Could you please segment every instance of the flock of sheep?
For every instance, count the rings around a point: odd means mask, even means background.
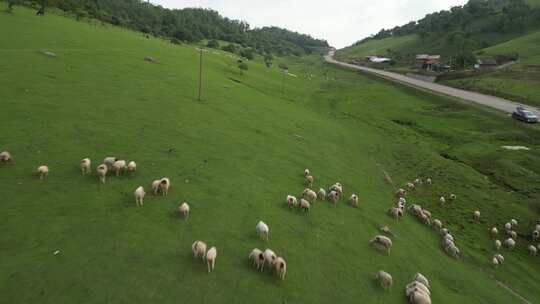
[[[401,188],[396,191],[398,199],[396,206],[388,209],[388,214],[398,221],[404,215],[407,210],[421,222],[432,227],[442,235],[442,246],[446,253],[455,258],[459,257],[460,251],[448,229],[444,228],[441,220],[432,218],[431,212],[416,204],[412,204],[406,208],[407,201],[405,197],[407,193],[413,191],[424,183],[422,179],[418,178],[412,182],[406,184],[407,190]],[[286,202],[289,207],[298,207],[302,210],[308,212],[315,201],[328,199],[333,205],[337,204],[343,194],[343,186],[338,181],[327,189],[320,188],[316,193],[312,188],[315,180],[309,169],[304,169],[304,175],[307,186],[301,194],[299,201],[294,195],[286,195]],[[286,279],[287,265],[283,257],[278,256],[270,249],[261,250],[255,247],[248,256],[252,266],[262,272],[266,266],[276,274],[282,280]],[[96,169],[97,175],[102,183],[105,183],[108,172],[113,172],[118,176],[124,172],[134,173],[138,168],[134,161],[127,162],[113,157],[106,157]],[[431,294],[429,290],[429,282],[422,274],[418,273],[410,284],[406,285],[406,295],[411,303],[422,304],[431,303]],[[191,244],[194,258],[200,257],[207,262],[208,273],[214,270],[217,256],[217,247],[212,247],[207,251],[207,246],[205,242],[199,240]],[[516,245],[517,235],[515,229],[518,225],[517,220],[512,219],[504,225],[504,230],[509,237],[502,243],[498,238],[494,242],[497,251],[503,246],[512,251]],[[392,240],[386,235],[377,235],[369,241],[370,245],[389,254],[392,246]],[[152,182],[151,186],[153,194],[166,196],[171,185],[170,178],[164,177]],[[386,291],[392,286],[392,275],[382,270],[375,274],[375,278]],[[256,232],[262,240],[269,241],[269,226],[260,220],[256,226]],[[136,206],[142,206],[146,193],[143,186],[138,186],[134,192]],[[80,163],[82,176],[92,172],[90,158],[84,158]],[[40,179],[46,179],[49,173],[49,166],[41,165],[36,169]],[[188,202],[183,202],[179,207],[179,212],[184,218],[188,217],[190,208]],[[496,268],[504,262],[504,258],[499,252],[492,257],[492,263]],[[4,163],[12,161],[11,154],[7,151],[2,151],[0,155],[0,162]],[[348,200],[349,204],[354,207],[359,207],[359,197],[355,194],[351,194]],[[532,233],[533,242],[540,240],[540,224],[537,224]],[[536,248],[532,243],[528,248],[531,255],[536,255],[540,247],[539,243]],[[475,210],[472,215],[473,221],[478,222],[480,218],[480,210]],[[499,231],[498,227],[492,227],[490,233],[493,238],[497,238]],[[392,234],[389,228],[385,226],[380,229],[385,234]],[[456,194],[450,194],[449,199],[454,202],[457,198]],[[446,204],[446,198],[442,195],[439,200],[441,204]],[[424,184],[431,185],[433,180],[427,177]]]

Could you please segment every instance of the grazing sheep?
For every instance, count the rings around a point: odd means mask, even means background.
[[[479,221],[480,217],[480,211],[477,210],[473,212],[473,220],[478,221]]]
[[[427,218],[431,219],[432,217],[431,212],[427,211],[429,210],[423,209],[422,208],[422,212]]]
[[[431,295],[428,287],[422,283],[417,281],[414,281],[406,285],[406,294],[408,298],[415,290],[418,290],[423,292],[429,296]]]
[[[517,220],[513,219],[510,220],[510,221],[512,228],[516,228],[518,225],[518,224]]]
[[[326,198],[326,191],[322,188],[321,187],[317,193],[317,197],[321,200],[325,200]]]
[[[200,256],[203,260],[205,259],[207,244],[201,241],[195,241],[192,245],[192,249],[194,257],[194,258],[198,258]]]
[[[393,281],[392,276],[388,273],[384,271],[380,270],[375,274],[375,278],[379,283],[381,287],[385,290],[389,290],[391,287],[393,283]]]
[[[349,203],[351,206],[358,207],[359,203],[359,199],[357,195],[356,194],[352,194],[349,199]]]
[[[134,195],[137,207],[138,205],[142,206],[143,205],[143,201],[145,194],[144,188],[141,186],[140,186],[134,191]]]
[[[208,266],[208,273],[209,273],[214,270],[215,266],[215,262],[217,257],[217,250],[215,247],[211,247],[206,254],[207,268]]]
[[[432,185],[432,179],[431,178],[427,178],[426,180],[426,184],[428,185]]]
[[[343,193],[343,187],[341,183],[337,182],[330,188],[333,190],[337,191],[339,195],[342,195]]]
[[[540,239],[540,231],[536,230],[535,229],[532,233],[532,237],[533,241],[536,241]]]
[[[306,184],[309,186],[307,187],[312,187],[314,181],[314,177],[312,175],[308,175],[307,177],[306,175]]]
[[[507,249],[512,250],[514,249],[516,243],[514,239],[510,238],[509,238],[504,241],[504,245]]]
[[[162,193],[163,196],[166,196],[170,187],[170,179],[165,177],[160,180],[159,189]]]
[[[296,197],[291,195],[287,195],[286,201],[289,207],[297,206],[298,204],[297,199]]]
[[[136,172],[137,168],[137,166],[135,162],[134,161],[130,161],[127,166],[127,170],[129,173],[133,173]]]
[[[187,202],[183,202],[179,207],[179,211],[185,219],[187,219],[189,215],[190,209],[190,207],[188,203]]]
[[[91,161],[89,158],[85,158],[81,160],[80,166],[82,175],[84,175],[88,173],[91,173]]]
[[[423,291],[417,288],[416,287],[412,293],[411,293],[409,297],[409,301],[413,304],[431,304],[431,300],[429,295]]]
[[[428,288],[430,287],[429,281],[423,274],[419,273],[417,273],[414,277],[413,279],[414,281],[422,283],[424,285]]]
[[[504,228],[505,226],[505,230],[511,230],[512,228],[512,227],[511,223],[507,222],[509,223],[505,223]]]
[[[455,258],[458,258],[460,253],[460,251],[458,247],[452,244],[452,245],[446,247],[445,250],[449,255]]]
[[[457,199],[457,196],[454,194],[450,194],[449,199],[452,200],[452,201]]]
[[[442,247],[445,248],[449,247],[450,246],[455,245],[453,238],[449,238],[445,236],[442,240]]]
[[[278,257],[274,260],[273,265],[274,269],[277,276],[282,280],[284,280],[286,275],[287,268],[285,260],[281,257]]]
[[[394,236],[393,232],[391,230],[388,226],[383,226],[379,228],[380,231],[388,235],[393,236]]]
[[[405,190],[401,188],[399,188],[396,192],[396,196],[400,197],[404,197],[406,194],[406,190]]]
[[[534,245],[530,245],[528,248],[530,255],[535,256],[537,255],[537,249]]]
[[[503,264],[505,259],[504,258],[501,254],[495,254],[494,256],[498,261],[501,266]]]
[[[496,240],[494,241],[495,247],[498,251],[500,249],[502,245],[500,240]]]
[[[310,205],[309,201],[305,200],[306,199],[301,199],[300,202],[300,207],[303,211],[308,212],[306,211],[310,211]]]
[[[312,190],[308,188],[307,188],[303,191],[302,196],[302,197],[306,198],[310,203],[313,203],[317,198],[317,194]]]
[[[398,204],[402,204],[405,205],[407,201],[406,200],[404,197],[400,197],[398,200]]]
[[[413,181],[414,185],[422,185],[423,183],[422,179],[421,178],[417,178]]]
[[[442,228],[442,222],[440,220],[436,219],[434,219],[432,224],[435,229],[437,230],[441,230]]]
[[[411,182],[407,183],[407,185],[406,185],[409,191],[411,191],[415,190],[415,184],[413,183],[409,183]]]
[[[107,166],[108,170],[111,170],[113,166],[113,165],[118,159],[115,157],[106,157],[105,159],[104,157],[103,163]]]
[[[449,234],[449,230],[446,228],[444,228],[440,230],[441,235],[444,236],[448,234]]]
[[[269,228],[267,224],[260,220],[256,226],[256,231],[259,237],[263,240],[268,241],[269,235]]]
[[[493,257],[492,260],[492,264],[496,269],[499,265],[499,262],[497,258]]]
[[[409,206],[409,210],[412,210],[413,215],[417,216],[421,214],[422,212],[422,207],[419,205],[413,204]]]
[[[498,234],[498,229],[495,227],[494,227],[489,231],[491,232],[491,236],[494,237],[496,237]]]
[[[310,175],[310,170],[306,168],[304,171],[304,177],[306,177]]]
[[[540,233],[540,224],[536,224],[535,229],[535,231],[539,231]]]
[[[403,216],[403,211],[399,208],[391,207],[393,208],[388,209],[388,213],[397,221],[399,220],[399,217]]]
[[[337,191],[331,190],[328,195],[328,199],[335,205],[336,205],[339,199],[339,195]]]
[[[108,169],[107,165],[105,164],[100,164],[96,169],[98,176],[103,184],[105,183],[107,173]]]
[[[369,241],[369,245],[370,244],[376,248],[376,249],[386,251],[388,255],[390,254],[390,250],[392,246],[392,242],[391,239],[385,236],[381,235],[377,235]]]
[[[508,232],[507,230],[507,234],[513,239],[516,240],[517,238],[517,232],[513,231],[514,230],[509,230]]]
[[[41,181],[42,180],[48,176],[49,171],[49,167],[45,165],[44,165],[37,167],[37,172],[40,176]]]
[[[113,170],[116,174],[116,176],[118,176],[124,171],[127,169],[126,162],[125,160],[118,160],[113,164],[112,168]]]
[[[12,160],[10,152],[6,151],[2,151],[0,154],[0,162],[4,163],[9,162]]]
[[[159,193],[160,189],[161,180],[155,180],[152,182],[152,186],[153,194],[156,195]]]
[[[251,265],[256,267],[257,270],[261,269],[263,267],[265,259],[264,258],[263,252],[259,249],[258,248],[254,248],[251,252],[249,256],[249,260],[251,261]]]
[[[446,202],[446,200],[443,195],[442,197],[441,195],[440,199],[439,199],[441,204],[445,204]]]
[[[268,265],[269,268],[271,268],[273,264],[276,259],[276,255],[275,254],[272,250],[268,249],[266,249],[263,253],[264,262],[262,268],[261,266],[261,271],[263,270],[265,265]]]

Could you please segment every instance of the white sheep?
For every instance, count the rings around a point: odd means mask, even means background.
[[[251,252],[248,258],[251,262],[251,265],[256,267],[257,270],[261,269],[261,268],[264,264],[265,259],[264,258],[263,252],[259,249],[258,248],[254,248]]]
[[[326,191],[322,188],[320,188],[317,193],[318,198],[321,200],[325,200],[326,198]]]
[[[286,263],[284,259],[282,257],[278,257],[274,260],[273,264],[274,270],[277,276],[282,280],[284,280],[286,275],[287,269]]]
[[[504,245],[507,249],[512,250],[514,249],[516,243],[514,239],[510,238],[509,238],[504,241]]]
[[[359,203],[359,199],[357,195],[356,194],[352,194],[349,199],[349,203],[351,206],[358,207]]]
[[[400,218],[403,214],[403,213],[402,209],[393,207],[389,209],[388,210],[388,214],[394,218],[397,222],[399,220],[399,216]]]
[[[512,230],[508,230],[510,231],[507,231],[507,233],[512,239],[516,240],[518,235],[516,234],[518,233]]]
[[[126,162],[125,160],[118,160],[113,164],[112,168],[113,170],[116,174],[116,176],[118,176],[124,171],[127,169]]]
[[[263,271],[265,265],[268,265],[269,268],[271,268],[276,258],[276,254],[270,249],[266,249],[263,253],[264,262],[261,268],[261,271]]]
[[[492,264],[496,269],[499,265],[499,262],[497,258],[495,257],[493,257],[492,260]]]
[[[287,195],[286,201],[289,207],[297,206],[298,204],[297,199],[296,197],[291,195]]]
[[[431,185],[432,185],[432,179],[428,177],[426,180],[426,184]]]
[[[422,185],[423,183],[422,179],[421,178],[417,178],[412,182],[416,185]]]
[[[506,224],[505,222],[504,228],[505,226],[505,230],[511,230],[512,228],[512,224],[508,222]]]
[[[427,287],[428,288],[430,287],[429,280],[423,274],[419,273],[418,273],[414,276],[413,280],[421,283]]]
[[[49,172],[49,167],[46,165],[42,165],[37,168],[37,172],[39,175],[41,180],[42,180],[48,176]]]
[[[478,221],[479,221],[481,213],[480,215],[480,211],[477,210],[473,212],[473,220]]]
[[[380,270],[375,274],[375,278],[379,283],[381,287],[385,290],[390,290],[393,283],[393,281],[392,276],[388,273],[382,270]]]
[[[314,177],[312,175],[308,175],[307,177],[306,175],[306,183],[308,187],[312,187],[312,186],[314,182]]]
[[[309,201],[305,200],[306,199],[301,199],[300,202],[300,207],[303,211],[308,212],[306,211],[310,211],[310,205]]]
[[[189,215],[190,209],[190,207],[188,203],[187,202],[183,202],[179,207],[179,211],[185,219],[187,219]]]
[[[540,231],[536,230],[535,229],[532,233],[532,237],[533,241],[536,241],[540,239]]]
[[[328,195],[328,199],[335,205],[336,205],[339,199],[339,193],[337,191],[331,190]]]
[[[302,197],[306,198],[310,203],[313,203],[317,198],[317,194],[312,190],[308,188],[304,189],[304,190],[302,194]]]
[[[143,187],[141,186],[140,186],[134,191],[134,195],[137,207],[138,205],[142,206],[143,204],[143,200],[145,196],[145,192]]]
[[[153,194],[156,195],[158,194],[160,190],[160,186],[161,180],[155,180],[152,182],[152,186]]]
[[[267,224],[262,221],[259,221],[256,226],[256,231],[259,237],[263,240],[268,241],[269,235],[269,228]]]
[[[106,157],[105,159],[104,157],[103,163],[107,166],[108,170],[111,170],[113,166],[113,165],[118,159],[115,157]]]
[[[12,158],[10,152],[6,151],[2,151],[0,154],[0,162],[4,163],[9,162],[13,159]]]
[[[396,189],[396,196],[400,197],[404,197],[406,194],[406,190],[405,190],[401,188],[400,187],[397,191]]]
[[[516,228],[518,225],[518,221],[514,219],[511,219],[510,221],[512,228]]]
[[[409,297],[412,293],[416,291],[420,291],[424,293],[429,296],[431,295],[428,287],[427,287],[423,284],[417,281],[414,281],[406,285],[406,296]]]
[[[85,158],[81,160],[80,166],[82,175],[86,175],[87,173],[91,173],[91,161],[89,158]]]
[[[106,164],[100,164],[96,169],[98,176],[103,184],[104,184],[106,180],[106,176],[107,174],[108,168]]]
[[[496,249],[499,250],[501,248],[502,244],[500,240],[495,240],[494,243]]]
[[[535,256],[537,255],[537,248],[533,245],[529,245],[528,249],[530,254],[530,255]]]
[[[536,224],[535,227],[536,228],[533,230],[538,231],[540,232],[540,224]]]
[[[409,300],[412,304],[430,304],[432,303],[429,295],[423,291],[417,288],[416,288],[410,293]]]
[[[369,241],[369,245],[370,244],[376,248],[376,249],[385,251],[388,255],[390,254],[390,250],[392,246],[392,242],[390,238],[381,235],[377,235]]]
[[[310,175],[310,170],[306,168],[304,171],[304,177],[306,177]]]
[[[198,258],[200,256],[203,260],[205,259],[207,244],[202,241],[195,241],[192,245],[192,249],[194,256],[194,258]]]
[[[494,256],[498,261],[501,266],[503,264],[505,259],[503,258],[505,257],[500,254],[495,254]]]
[[[330,187],[330,191],[331,190],[338,192],[339,195],[343,194],[343,187],[341,183],[337,182],[335,184]]]
[[[441,235],[444,236],[448,234],[449,234],[449,230],[446,228],[444,228],[440,230]]]
[[[162,193],[163,196],[165,196],[168,194],[168,190],[169,190],[171,184],[169,178],[165,177],[160,180],[159,189]]]
[[[491,232],[491,236],[494,237],[496,237],[498,234],[498,229],[495,227],[494,227],[489,231]]]
[[[130,161],[127,166],[127,170],[129,173],[133,173],[136,172],[137,168],[137,165],[135,161]]]
[[[208,273],[209,273],[214,270],[215,266],[215,262],[217,257],[217,250],[215,247],[211,247],[206,254],[207,268],[208,266]]]
[[[453,194],[450,194],[449,198],[451,199],[449,200],[453,200],[452,201],[457,199],[457,196],[456,195],[452,193]]]
[[[445,250],[449,255],[455,258],[458,258],[460,253],[460,251],[458,247],[452,244],[452,245],[446,247]]]
[[[442,222],[440,220],[436,219],[434,219],[432,224],[435,229],[437,230],[441,230],[442,228]]]
[[[415,190],[415,184],[413,183],[409,183],[411,182],[407,183],[407,185],[406,185],[409,191]]]
[[[446,198],[445,200],[444,196],[441,196],[439,200],[441,204],[445,204],[446,202]]]

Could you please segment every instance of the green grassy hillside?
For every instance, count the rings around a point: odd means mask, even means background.
[[[387,38],[378,40],[371,40],[361,44],[357,46],[353,46],[349,47],[339,50],[336,54],[336,58],[347,60],[361,58],[362,60],[365,56],[374,55],[388,55],[388,50],[406,50],[411,47],[418,43],[419,38],[415,35],[407,35],[409,36],[391,37]]]
[[[498,284],[499,280],[533,303],[540,302],[538,257],[529,256],[526,250],[532,225],[540,216],[540,130],[459,102],[325,65],[318,57],[282,59],[296,77],[284,75],[257,62],[249,62],[249,70],[241,75],[236,67],[236,59],[212,50],[204,54],[204,101],[197,102],[198,54],[192,45],[178,46],[119,28],[79,22],[51,14],[37,18],[32,11],[18,8],[13,14],[0,14],[0,78],[1,121],[0,150],[10,150],[15,161],[0,166],[2,212],[0,216],[0,303],[119,303],[123,302],[260,303],[357,303],[406,303],[403,288],[417,271],[431,279],[433,303],[518,303],[519,299]],[[407,199],[425,206],[451,230],[462,253],[460,260],[449,258],[440,247],[440,236],[408,215],[397,224],[384,212],[395,203],[394,189],[419,176],[432,176],[434,185],[421,187]],[[360,208],[350,208],[343,199],[335,208],[326,202],[316,202],[309,214],[287,208],[284,201],[286,194],[297,194],[304,188],[302,172],[308,166],[316,177],[315,187],[327,187],[338,180],[344,184],[346,197],[354,192],[360,196]],[[137,161],[139,170],[132,176],[110,177],[103,186],[94,175],[81,177],[78,166],[81,158],[91,157],[94,167],[107,155]],[[489,264],[494,251],[488,229],[495,224],[500,227],[512,217],[520,220],[518,246],[514,252],[502,251],[507,262],[496,271]],[[272,248],[289,263],[285,282],[250,268],[247,257],[252,248]],[[168,197],[147,196],[143,207],[136,207],[131,193],[141,184],[150,192],[150,181],[163,176],[171,177],[172,185]],[[202,261],[191,258],[191,243],[202,239],[219,250],[215,272],[208,274]],[[379,225],[390,225],[395,234],[391,255],[385,256],[367,245],[368,240],[377,233]],[[394,286],[390,292],[381,291],[370,275],[381,268],[393,274]],[[270,242],[258,241],[253,227],[261,219],[270,225]],[[183,199],[192,204],[189,220],[181,220],[176,211]],[[39,181],[33,171],[44,162],[52,169],[47,181]],[[445,207],[438,204],[438,196],[456,192],[459,199]],[[527,145],[532,151],[506,151],[501,145]],[[481,223],[470,223],[471,213],[477,209],[482,211]],[[156,63],[144,62],[144,56],[154,56]],[[44,50],[56,53],[54,59],[43,54]],[[391,178],[391,184],[383,178],[385,171]]]

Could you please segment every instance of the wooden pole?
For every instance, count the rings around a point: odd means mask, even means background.
[[[198,97],[198,101],[201,101],[202,89],[202,64],[203,54],[203,50],[201,47],[200,52],[200,58],[199,75],[199,86]]]

